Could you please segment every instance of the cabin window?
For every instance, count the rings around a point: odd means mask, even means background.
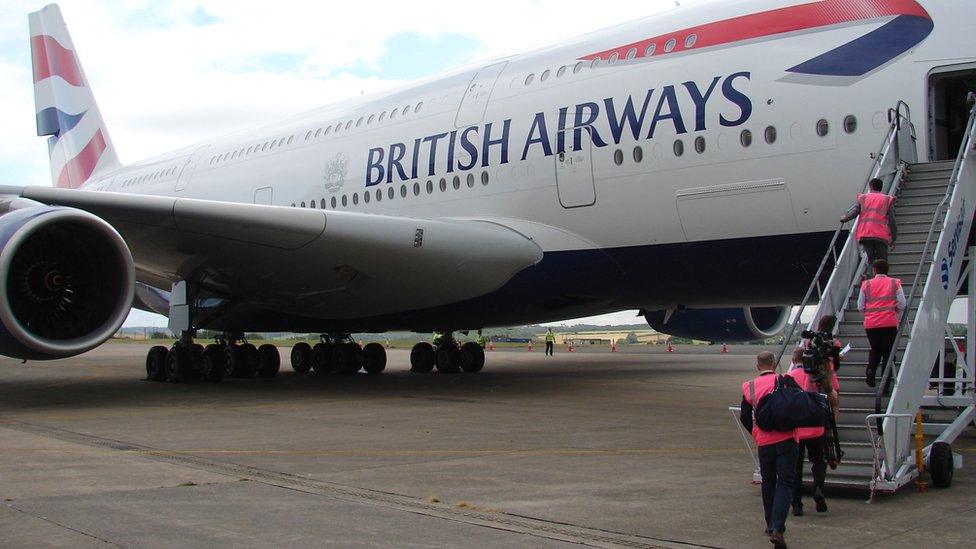
[[[423,102],[419,102],[414,109],[414,112],[417,113],[423,108]]]
[[[483,171],[481,177],[481,181],[483,186],[487,186],[489,182],[489,178],[490,178],[488,171]]]
[[[310,208],[315,209],[317,208],[317,203],[315,200],[311,200],[309,204]]]
[[[390,200],[394,199],[395,195],[395,193],[394,186],[393,188],[392,186],[388,188],[388,197]]]
[[[385,120],[386,116],[386,111],[382,111],[379,116],[378,121],[381,122]]]
[[[348,200],[346,195],[342,195],[341,198],[341,203],[343,207],[346,207],[348,204]]]
[[[777,129],[773,126],[767,126],[764,133],[765,140],[768,144],[772,144],[776,142],[777,136]]]
[[[328,135],[331,133],[332,127],[333,126],[327,126],[324,131],[323,135],[327,136]]]
[[[613,155],[613,159],[614,163],[618,166],[622,165],[624,160],[624,155],[622,150],[616,148]]]
[[[646,57],[650,57],[655,53],[656,47],[656,43],[652,43],[647,46],[647,47],[645,51],[645,55]]]
[[[551,73],[551,71],[547,69],[542,74],[539,80],[543,82],[547,81]]]
[[[557,70],[556,77],[559,78],[563,77],[566,71],[566,66],[562,66]]]
[[[673,145],[673,151],[675,156],[678,157],[682,156],[684,152],[684,142],[680,139],[676,139]]]
[[[664,48],[665,52],[669,52],[673,51],[677,44],[677,43],[676,39],[672,38],[665,43],[665,47]]]
[[[369,191],[365,191],[363,195],[363,200],[365,204],[369,203],[371,199],[371,195]]]
[[[333,196],[331,199],[331,206],[334,210],[337,206],[337,201],[336,197]]]
[[[636,163],[641,163],[643,159],[643,149],[639,146],[635,146],[633,150],[633,158]]]
[[[375,115],[370,115],[367,121],[367,125],[368,125],[372,124],[375,119]]]
[[[817,123],[816,128],[816,132],[819,137],[824,137],[828,135],[829,131],[829,122],[825,119],[820,119]]]
[[[408,192],[406,185],[401,185],[400,192],[401,197],[404,198],[407,196]]]
[[[599,64],[601,61],[601,57],[596,57],[598,58],[593,59],[591,63],[591,69],[595,69]]]
[[[396,117],[398,113],[398,108],[394,108],[391,112],[390,114],[390,118],[392,119]]]
[[[697,153],[701,154],[705,152],[706,148],[706,139],[702,136],[698,136],[695,140],[695,149]]]
[[[301,207],[304,208],[306,207],[306,204],[303,200],[301,203]]]
[[[573,71],[574,74],[578,74],[582,70],[584,66],[584,62],[579,62],[574,66]]]
[[[324,198],[320,199],[320,209],[326,209],[326,200],[327,199]]]
[[[609,56],[608,63],[610,65],[612,65],[616,63],[619,57],[618,53],[614,52]]]
[[[857,119],[854,115],[847,115],[844,119],[843,124],[845,132],[849,134],[853,134],[857,129],[858,124]]]
[[[460,177],[456,175],[453,179],[453,187],[455,190],[459,190],[461,185]]]
[[[635,58],[637,54],[637,49],[638,48],[634,47],[628,50],[626,58],[627,60],[631,60]]]
[[[356,127],[360,127],[362,124],[365,118],[361,117],[356,121]]]
[[[749,129],[744,129],[740,134],[740,142],[743,147],[747,147],[751,146],[753,139],[752,133]]]
[[[446,191],[447,186],[447,182],[445,178],[441,178],[439,182],[439,190],[442,192]]]
[[[697,34],[691,34],[686,38],[685,43],[685,48],[692,48],[695,44],[696,43],[698,38]]]
[[[469,188],[473,188],[475,183],[475,178],[472,172],[467,175],[466,181],[467,179],[467,185]]]
[[[432,180],[428,180],[426,184],[426,188],[427,194],[432,194],[434,189],[434,185]]]
[[[375,192],[375,199],[377,202],[381,202],[383,194],[381,189],[377,189]]]
[[[312,131],[310,129],[306,134],[305,139],[306,141],[310,139],[312,135]]]
[[[419,196],[421,188],[419,182],[415,182],[413,185],[413,192],[414,196]]]
[[[525,85],[527,86],[531,84],[533,82],[534,78],[534,74],[530,73],[526,78],[525,81]]]
[[[354,193],[352,196],[352,201],[353,205],[358,205],[359,201],[359,197],[358,193]]]

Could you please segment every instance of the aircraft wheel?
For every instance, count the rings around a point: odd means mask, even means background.
[[[333,366],[335,352],[334,345],[325,343],[317,343],[311,350],[311,368],[318,374],[323,375],[331,371]]]
[[[337,346],[334,353],[333,358],[336,371],[341,374],[353,374],[359,371],[365,361],[365,357],[362,350],[358,344],[351,343],[343,344]]]
[[[169,352],[167,356],[166,367],[166,380],[173,383],[183,383],[187,381],[188,377],[188,373],[191,367],[191,362],[188,350],[176,345]]]
[[[165,346],[154,346],[148,351],[146,362],[146,366],[147,378],[151,381],[165,381],[167,377],[167,359],[169,351]]]
[[[291,364],[293,369],[296,373],[305,374],[309,372],[311,368],[311,359],[312,347],[307,343],[301,342],[294,345],[291,352]]]
[[[439,346],[436,351],[436,358],[435,365],[439,373],[458,373],[461,371],[460,366],[460,352],[454,342],[449,342]]]
[[[253,376],[257,368],[257,350],[253,345],[248,344],[237,346],[231,345],[226,348],[225,355],[227,359],[225,375],[230,377],[245,378],[249,378]]]
[[[485,356],[484,349],[478,344],[474,342],[467,342],[460,348],[459,363],[460,368],[463,372],[470,373],[480,372],[483,368],[485,363]]]
[[[201,360],[200,375],[202,380],[212,382],[220,382],[224,378],[226,371],[226,361],[224,347],[214,344],[210,344],[204,349]]]
[[[280,370],[280,354],[276,346],[268,344],[260,346],[257,350],[257,364],[258,362],[257,372],[260,377],[266,379],[270,379],[276,377]]]
[[[380,343],[369,343],[362,349],[365,356],[365,364],[364,368],[367,374],[378,374],[384,371],[387,361],[387,357],[385,349]]]
[[[426,342],[419,342],[412,348],[410,360],[411,364],[411,372],[422,373],[428,373],[432,371],[435,363],[436,353],[432,345]]]
[[[940,488],[948,488],[951,484],[954,471],[954,462],[951,447],[948,443],[942,442],[933,443],[929,458],[929,470],[933,485]]]

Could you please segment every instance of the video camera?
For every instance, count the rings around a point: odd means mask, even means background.
[[[802,331],[802,337],[809,340],[809,344],[804,351],[802,357],[802,362],[804,371],[809,374],[812,380],[819,385],[822,385],[831,357],[836,351],[832,332],[827,331],[823,332],[815,331]]]

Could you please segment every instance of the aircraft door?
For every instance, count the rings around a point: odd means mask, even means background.
[[[498,77],[507,65],[507,61],[485,66],[474,76],[465,93],[458,110],[455,123],[457,129],[479,124],[483,119],[493,88]]]
[[[181,191],[185,189],[192,178],[196,167],[209,149],[209,145],[206,145],[199,148],[189,157],[188,157],[180,171],[178,178],[176,182],[175,191]]]
[[[557,152],[554,156],[558,197],[561,205],[566,209],[590,206],[595,203],[595,192],[590,127],[579,128],[580,142],[579,150],[575,150],[574,135],[575,129],[567,129],[560,133],[558,143],[565,143],[568,150],[561,152]]]

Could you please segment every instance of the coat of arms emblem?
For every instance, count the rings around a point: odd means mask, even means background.
[[[326,163],[324,171],[324,175],[325,187],[327,191],[333,192],[341,189],[347,174],[348,166],[348,157],[339,151],[334,158]]]

